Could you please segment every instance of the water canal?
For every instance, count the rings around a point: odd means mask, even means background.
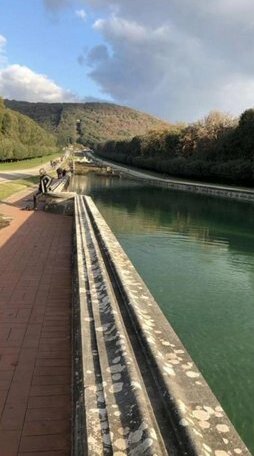
[[[200,369],[244,441],[254,455],[254,204],[231,201],[149,186],[122,179],[90,175],[86,177],[77,176],[73,179],[70,190],[92,195],[100,211],[146,283],[163,311]]]

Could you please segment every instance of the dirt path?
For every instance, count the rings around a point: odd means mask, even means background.
[[[30,168],[21,170],[5,171],[0,171],[0,183],[5,182],[21,179],[23,179],[32,176],[38,175],[41,168],[45,168],[47,170],[52,170],[52,169],[49,162],[46,164],[34,167],[35,168]]]

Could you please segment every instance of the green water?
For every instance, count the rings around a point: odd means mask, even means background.
[[[88,177],[75,177],[72,184],[72,189],[92,196],[101,212],[158,302],[161,308],[195,361],[241,436],[254,455],[254,205],[153,187],[145,187],[134,182],[112,178],[99,178],[95,176]]]

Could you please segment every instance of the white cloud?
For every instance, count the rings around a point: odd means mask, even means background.
[[[0,90],[1,96],[5,98],[35,102],[52,102],[75,101],[75,96],[69,91],[63,89],[45,75],[39,74],[34,72],[27,67],[16,64],[14,65],[10,65],[0,71]]]
[[[86,2],[86,0],[43,0],[43,2],[46,8],[51,11],[55,12],[64,8],[75,6],[78,4],[80,5],[84,5]]]
[[[5,48],[7,41],[7,39],[2,35],[0,35],[0,49]]]
[[[254,106],[254,76],[252,77],[245,76],[241,74],[237,74],[232,77],[226,80],[223,85],[218,92],[218,96],[221,107],[225,105],[225,109],[229,112],[241,112],[245,110],[249,106]]]
[[[100,19],[96,20],[93,26],[94,29],[100,32],[109,40],[115,40],[113,39],[122,40],[128,40],[128,42],[139,42],[145,40],[147,36],[147,31],[145,27],[137,23],[128,21],[119,17],[113,16],[108,20],[104,19]]]
[[[183,0],[186,4],[188,3],[190,8],[200,12],[200,14],[209,16],[207,15],[213,14],[217,18],[219,17],[223,19],[228,18],[232,22],[244,22],[247,24],[249,24],[251,16],[253,17],[254,11],[254,4],[252,0],[214,0],[211,2],[205,2],[202,0],[193,0],[189,3],[188,0]],[[174,0],[175,2],[178,0]]]
[[[0,66],[4,65],[5,64],[7,60],[6,55],[6,49],[7,39],[2,35],[0,35]]]
[[[76,16],[80,18],[81,20],[85,22],[87,18],[87,14],[84,9],[80,9],[82,10],[76,10],[75,12]]]
[[[87,57],[87,62],[91,67],[90,77],[101,86],[102,92],[109,95],[118,102],[127,104],[173,120],[193,120],[208,113],[210,110],[219,109],[237,114],[254,104],[253,88],[254,80],[254,49],[251,45],[253,40],[254,18],[254,0],[155,0],[127,0],[87,0],[86,4],[96,12],[97,18],[92,28],[101,35],[102,44],[90,50]]]
[[[47,8],[50,10],[57,10],[61,8],[67,7],[67,6],[71,5],[72,1],[73,0],[43,0],[46,7]]]
[[[93,27],[101,32],[112,50],[107,59],[96,58],[96,54],[93,49],[87,58],[92,67],[91,76],[102,86],[103,90],[117,100],[168,118],[170,111],[177,101],[176,97],[177,89],[180,80],[186,86],[190,84],[191,78],[190,68],[197,73],[195,66],[200,60],[207,61],[202,44],[199,40],[180,31],[172,24],[162,25],[157,28],[142,25],[115,16],[108,19],[97,21]],[[178,106],[178,112],[182,114],[182,108]]]
[[[45,75],[36,73],[26,66],[24,66],[17,64],[10,65],[7,58],[6,49],[7,39],[2,35],[0,35],[0,95],[5,98],[35,102],[41,101],[48,102],[77,101],[77,97],[69,91],[64,89],[59,86]]]
[[[157,0],[156,5],[154,1],[155,0],[86,0],[86,3],[93,7],[100,8],[104,7],[112,8],[120,14],[135,16],[134,15],[135,8],[138,16],[140,16],[142,11],[144,13],[148,12],[149,16],[154,15],[160,15],[161,18],[165,17],[169,11],[173,11],[172,7],[176,7],[182,16],[185,14],[186,10],[198,13],[198,10],[202,15],[214,13],[217,17],[221,14],[235,19],[236,16],[239,20],[239,16],[247,21],[249,20],[250,16],[254,11],[254,7],[253,0],[214,0],[205,2],[204,0],[171,0],[170,2],[167,0]],[[44,0],[53,3],[57,1],[61,2],[68,1],[66,0]]]

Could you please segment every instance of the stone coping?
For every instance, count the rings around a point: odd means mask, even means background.
[[[62,178],[58,179],[53,183],[51,187],[51,191],[43,194],[43,199],[44,203],[43,210],[47,212],[50,212],[59,214],[70,215],[72,216],[74,212],[74,197],[76,193],[67,191],[69,185],[70,177],[71,176],[67,175]]]
[[[153,176],[146,173],[145,170],[135,170],[100,158],[90,155],[95,161],[95,162],[110,166],[114,169],[116,169],[124,175],[129,178],[145,182],[145,183],[169,188],[175,190],[185,191],[195,193],[206,194],[212,196],[245,201],[254,201],[254,189],[250,188],[227,186],[227,185],[204,182],[186,181],[184,179],[164,178],[157,176]]]
[[[70,177],[67,173],[66,176],[63,177],[58,179],[55,179],[51,186],[51,191],[52,193],[57,192],[61,192],[67,189],[69,184],[70,178]],[[50,193],[49,191],[48,193]]]
[[[77,261],[77,284],[79,308],[80,335],[81,385],[76,403],[85,412],[84,454],[92,455],[113,454],[120,456],[127,454],[132,456],[145,455],[161,456],[166,454],[216,456],[250,455],[225,413],[191,358],[113,234],[90,197],[75,196],[75,214]]]
[[[145,182],[153,185],[167,187],[175,190],[186,191],[194,193],[205,194],[212,196],[237,200],[248,201],[254,201],[254,191],[247,189],[242,189],[226,187],[218,186],[219,187],[202,184],[188,183],[175,182],[161,179],[156,180],[152,180],[148,178],[144,180]]]

